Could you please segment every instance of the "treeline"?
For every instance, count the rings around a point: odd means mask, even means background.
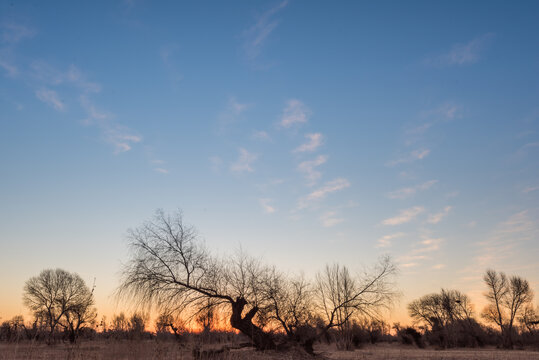
[[[520,348],[527,346],[539,347],[539,307],[533,308],[531,292],[526,280],[516,277],[507,278],[504,273],[498,273],[492,270],[488,270],[484,277],[488,290],[485,294],[490,303],[476,316],[468,296],[456,290],[448,290],[442,289],[440,293],[427,294],[407,305],[409,314],[415,322],[415,327],[402,327],[395,323],[395,329],[401,342],[407,344],[414,344],[421,348],[430,345],[440,348],[461,347],[473,347],[489,345],[510,349],[516,347]],[[499,286],[494,289],[497,295],[493,297],[492,278],[500,280]],[[481,323],[479,319],[485,320],[485,324]]]
[[[41,340],[51,343],[61,340],[75,342],[79,338],[148,339],[152,338],[184,340],[190,336],[212,339],[236,339],[239,333],[259,350],[282,349],[296,346],[311,354],[316,343],[323,341],[335,343],[339,349],[350,350],[362,344],[396,340],[421,347],[431,345],[443,348],[450,347],[496,345],[507,348],[538,343],[538,310],[533,307],[533,293],[526,279],[489,270],[484,275],[485,295],[489,303],[479,315],[487,325],[480,324],[467,295],[455,290],[443,290],[439,293],[425,295],[409,304],[408,309],[415,326],[389,325],[382,320],[384,312],[398,295],[394,281],[397,269],[389,257],[382,258],[371,268],[356,274],[340,264],[327,265],[312,278],[285,274],[241,252],[225,257],[216,256],[204,247],[193,227],[184,225],[180,213],[167,215],[159,211],[153,219],[129,231],[130,257],[123,269],[121,283],[117,291],[117,297],[159,315],[154,325],[155,333],[148,333],[148,317],[140,313],[114,315],[108,323],[104,317],[98,324],[93,291],[77,274],[58,269],[48,269],[27,281],[24,288],[23,301],[33,314],[33,322],[25,325],[21,316],[2,323],[0,339],[10,341],[23,338]],[[196,336],[193,329],[201,330]]]
[[[507,329],[503,335],[500,329],[480,323],[476,317],[468,296],[458,291],[442,289],[440,293],[428,294],[408,304],[409,315],[415,320],[415,326],[408,326],[398,323],[390,324],[382,320],[364,318],[351,320],[347,325],[330,330],[316,342],[335,344],[338,349],[349,350],[360,348],[365,344],[374,344],[382,342],[396,342],[421,348],[432,346],[439,348],[461,347],[506,346],[504,336],[509,333]],[[244,336],[229,329],[222,329],[223,319],[210,309],[186,320],[164,313],[159,315],[154,322],[150,323],[148,314],[140,312],[114,314],[109,320],[104,315],[99,322],[95,316],[79,328],[76,339],[93,340],[141,340],[176,341],[181,344],[196,343],[220,344],[241,343],[247,340]],[[15,342],[28,340],[49,342],[72,341],[71,332],[65,326],[59,326],[51,333],[50,322],[35,316],[32,322],[25,322],[23,316],[19,315],[0,324],[0,341]],[[511,341],[516,347],[539,346],[539,308],[534,309],[528,303],[519,314],[511,331]],[[317,331],[316,326],[312,327],[305,326],[300,332],[313,333]],[[276,333],[276,337],[287,335]],[[485,316],[484,310],[480,317]]]

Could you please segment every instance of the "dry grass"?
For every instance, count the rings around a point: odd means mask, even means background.
[[[352,351],[338,351],[331,347],[325,348],[322,347],[318,348],[320,354],[329,359],[341,360],[364,359],[380,360],[385,359],[402,359],[407,360],[418,359],[449,360],[518,360],[539,359],[539,352],[515,350],[511,351],[505,350],[500,350],[495,348],[459,349],[440,350],[430,349],[418,349],[414,347],[397,344],[379,344]]]
[[[121,360],[142,359],[169,360],[180,359],[189,360],[193,359],[191,346],[181,347],[177,344],[172,342],[140,341],[86,341],[74,346],[63,344],[52,346],[36,343],[0,344],[0,360],[53,359],[90,359],[116,359]],[[518,350],[510,351],[498,350],[494,348],[480,349],[455,349],[442,351],[429,349],[423,350],[396,344],[382,344],[351,351],[338,351],[332,346],[320,346],[316,349],[319,354],[315,359],[349,360],[356,359],[371,359],[376,360],[393,359],[485,360],[539,359],[539,352]],[[314,359],[298,351],[284,352],[258,352],[251,349],[239,349],[204,358],[208,359],[237,360],[273,360]],[[211,349],[211,346],[205,346],[203,350]]]

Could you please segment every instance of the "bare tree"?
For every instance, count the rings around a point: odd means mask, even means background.
[[[485,295],[490,302],[484,309],[482,315],[485,319],[499,326],[501,333],[503,346],[509,348],[513,347],[512,333],[515,320],[533,299],[533,293],[529,285],[528,281],[517,276],[513,276],[509,278],[502,272],[499,273],[490,269],[485,274],[483,279],[488,289]]]
[[[539,307],[534,309],[533,305],[530,303],[523,310],[521,315],[518,319],[521,325],[527,329],[529,333],[534,333],[539,327]]]
[[[473,333],[476,323],[473,317],[473,309],[468,296],[456,290],[448,290],[442,289],[440,293],[429,294],[411,302],[408,306],[408,311],[411,317],[417,322],[424,324],[431,335],[434,335],[432,339],[444,347],[453,346],[457,346],[465,338],[473,339]]]
[[[69,339],[71,343],[75,342],[79,335],[80,331],[88,325],[93,325],[97,317],[97,310],[94,305],[95,303],[93,293],[95,286],[90,290],[79,276],[74,274],[72,286],[76,287],[77,290],[73,292],[70,305],[66,306],[67,309],[62,320],[61,318],[59,323],[69,334]]]
[[[348,331],[352,319],[362,317],[377,318],[381,315],[380,311],[389,307],[397,294],[393,282],[397,269],[389,257],[383,257],[373,268],[357,276],[352,276],[347,267],[336,264],[326,267],[324,271],[318,274],[316,284],[316,290],[317,303],[323,314],[325,324],[317,335],[318,339],[332,328],[336,327],[342,332]]]
[[[458,320],[470,320],[473,316],[473,310],[468,296],[456,290],[446,290],[442,289],[441,293],[437,293],[426,295],[412,302],[408,306],[408,310],[411,317],[418,322],[422,322],[432,328],[436,326],[446,327],[449,324]]]
[[[33,311],[35,316],[43,318],[46,322],[49,329],[49,343],[53,338],[54,332],[58,325],[62,326],[70,332],[70,341],[75,341],[81,328],[86,324],[92,322],[96,316],[93,293],[78,274],[74,273],[70,273],[61,269],[48,269],[42,271],[38,276],[30,278],[25,284],[23,298],[24,303]]]
[[[114,315],[112,319],[111,330],[117,332],[125,332],[129,329],[129,324],[128,320],[123,312],[122,312],[118,315]]]
[[[200,241],[194,228],[184,225],[180,212],[170,217],[159,210],[152,220],[135,229],[129,230],[128,237],[131,250],[131,259],[124,267],[122,280],[117,296],[136,300],[141,306],[154,306],[168,313],[192,314],[194,319],[211,307],[212,311],[228,313],[231,326],[250,338],[256,347],[263,350],[276,348],[276,341],[268,327],[275,323],[293,339],[298,328],[309,323],[314,318],[313,297],[316,289],[303,278],[291,279],[240,251],[234,256],[224,259],[211,255]],[[319,276],[318,290],[322,292],[321,303],[327,310],[328,318],[323,332],[340,324],[355,313],[373,314],[392,299],[394,292],[389,280],[396,271],[389,259],[385,259],[372,271],[360,276],[349,276],[345,298],[340,298],[343,290],[340,276],[335,278],[330,267],[325,277]],[[310,349],[312,353],[312,344],[317,337],[310,337]]]
[[[311,285],[303,275],[295,278],[289,279],[273,269],[265,279],[265,284],[264,289],[269,300],[269,305],[266,309],[269,319],[275,321],[278,327],[285,332],[289,339],[293,339],[297,340],[298,330],[311,325],[314,318],[313,298],[314,292]]]
[[[257,261],[241,254],[232,259],[224,260],[211,256],[200,242],[194,228],[184,225],[180,213],[173,216],[168,216],[158,210],[154,219],[135,229],[129,231],[129,236],[132,259],[123,269],[123,280],[118,290],[118,295],[137,299],[140,304],[149,305],[155,304],[159,308],[171,312],[192,311],[197,312],[204,308],[210,298],[214,306],[229,312],[231,326],[249,337],[258,349],[271,349],[276,347],[273,338],[260,327],[255,324],[254,319],[264,301],[261,290],[263,274],[268,270]]]
[[[166,334],[167,332],[169,335],[171,330],[177,340],[181,340],[181,332],[185,331],[183,322],[179,317],[175,318],[172,314],[166,312],[162,312],[158,317],[156,321],[156,330],[158,334]]]

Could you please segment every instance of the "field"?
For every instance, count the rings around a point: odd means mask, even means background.
[[[398,344],[381,344],[368,346],[354,351],[339,351],[330,346],[320,346],[316,348],[317,356],[311,357],[298,351],[278,352],[258,352],[251,349],[244,349],[232,350],[222,353],[212,353],[211,349],[217,349],[217,347],[207,346],[201,349],[202,355],[199,359],[247,360],[308,359],[333,359],[337,360],[368,359],[378,360],[387,359],[409,359],[480,360],[539,359],[539,352],[527,350],[517,350],[509,351],[492,348],[439,350],[431,349],[419,349]],[[80,359],[126,359],[182,359],[189,360],[194,359],[192,346],[181,347],[172,342],[138,341],[87,341],[73,346],[64,344],[49,346],[39,343],[30,343],[0,344],[0,360],[39,359],[67,359],[71,360]]]

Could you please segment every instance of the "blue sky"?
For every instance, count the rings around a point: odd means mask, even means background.
[[[89,283],[96,279],[96,295],[101,313],[115,312],[110,295],[115,288],[121,263],[127,259],[125,235],[128,228],[137,226],[160,208],[170,211],[181,208],[186,221],[195,225],[209,247],[219,253],[241,248],[289,272],[303,271],[310,276],[327,263],[338,262],[358,270],[383,254],[390,254],[400,266],[399,287],[404,295],[393,316],[398,319],[409,300],[444,287],[466,291],[477,305],[482,303],[481,274],[489,267],[527,278],[537,292],[539,287],[539,5],[535,2],[337,2],[307,1],[155,3],[137,0],[96,2],[0,2],[0,271],[3,289],[0,304],[1,318],[25,311],[20,300],[24,281],[46,267],[60,267],[80,273]]]

